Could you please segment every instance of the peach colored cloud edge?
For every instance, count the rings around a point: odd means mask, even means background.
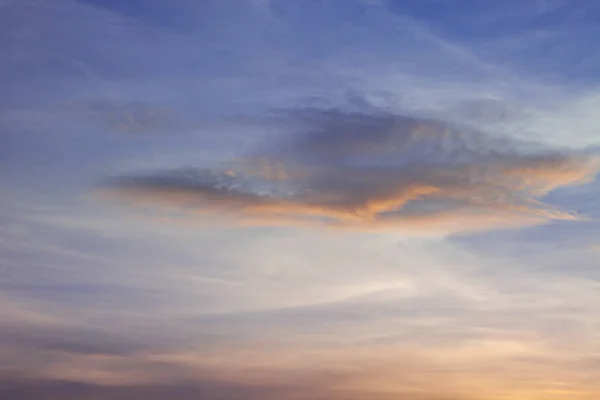
[[[253,160],[235,163],[225,172],[229,177],[254,176],[271,181],[290,181],[299,177],[302,182],[324,177],[331,180],[332,187],[347,179],[349,187],[359,181],[358,189],[341,187],[330,190],[326,186],[310,192],[284,197],[272,197],[248,193],[235,189],[209,186],[146,184],[134,184],[102,189],[102,193],[139,205],[167,206],[184,212],[189,216],[211,216],[232,224],[258,226],[298,226],[363,231],[378,231],[385,230],[414,233],[460,233],[543,224],[553,220],[580,220],[584,218],[575,212],[556,208],[540,200],[555,189],[589,183],[597,176],[600,163],[597,158],[562,156],[524,156],[520,158],[491,161],[484,165],[457,165],[450,168],[429,166],[419,168],[336,170],[332,171],[290,164],[279,164]],[[444,207],[429,206],[426,203],[451,205]],[[422,208],[410,206],[424,204]]]

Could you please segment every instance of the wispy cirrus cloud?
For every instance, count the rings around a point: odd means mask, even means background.
[[[429,241],[413,246],[379,235],[329,235],[324,232],[239,230],[226,232],[160,227],[146,221],[142,226],[104,217],[93,232],[84,227],[91,223],[72,214],[77,230],[70,223],[45,235],[32,228],[25,237],[41,262],[50,264],[50,268],[19,268],[3,284],[0,336],[2,394],[36,398],[43,388],[66,397],[136,396],[177,394],[183,398],[244,398],[313,399],[480,399],[507,394],[535,399],[589,400],[597,397],[596,371],[597,283],[581,278],[560,279],[516,260],[513,268],[461,252],[445,242]],[[2,253],[9,262],[18,255],[7,251],[17,244],[8,238]]]

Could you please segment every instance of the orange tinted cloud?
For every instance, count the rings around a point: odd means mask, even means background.
[[[320,226],[364,230],[378,229],[419,230],[445,232],[464,232],[536,224],[555,219],[579,219],[575,213],[559,210],[539,200],[555,188],[586,183],[593,179],[598,170],[598,160],[577,155],[532,153],[493,149],[498,143],[479,134],[453,131],[436,123],[398,117],[373,117],[336,114],[319,123],[320,130],[270,150],[271,154],[233,162],[221,172],[199,171],[191,178],[185,172],[168,172],[120,180],[108,186],[109,192],[134,201],[175,206],[188,212],[217,214],[242,223],[263,225],[280,224]]]

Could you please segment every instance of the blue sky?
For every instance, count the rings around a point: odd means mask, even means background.
[[[55,2],[0,0],[0,350],[0,397],[30,399],[134,398],[231,399],[597,400],[600,371],[600,234],[597,172],[600,167],[600,82],[597,70],[600,8],[595,1],[198,0],[59,0]]]

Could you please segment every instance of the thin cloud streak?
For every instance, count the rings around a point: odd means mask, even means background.
[[[513,396],[522,395],[534,399],[593,399],[599,390],[596,382],[587,380],[580,374],[587,366],[562,354],[549,354],[545,344],[526,338],[518,340],[508,338],[503,340],[487,340],[445,348],[439,346],[434,349],[375,346],[330,349],[265,346],[254,344],[252,348],[231,346],[213,351],[156,352],[121,355],[86,355],[51,353],[45,355],[46,362],[28,375],[14,376],[13,381],[24,381],[31,385],[45,381],[76,382],[80,385],[97,385],[96,392],[113,388],[150,388],[157,385],[185,388],[190,391],[194,386],[215,385],[221,390],[231,387],[253,387],[266,394],[276,393],[282,399],[311,398],[336,399],[340,398],[363,399],[384,399],[402,396],[408,399],[435,398],[483,399],[504,394],[508,389]],[[230,393],[228,399],[246,398],[243,393]],[[570,384],[556,386],[566,375],[571,379]]]

